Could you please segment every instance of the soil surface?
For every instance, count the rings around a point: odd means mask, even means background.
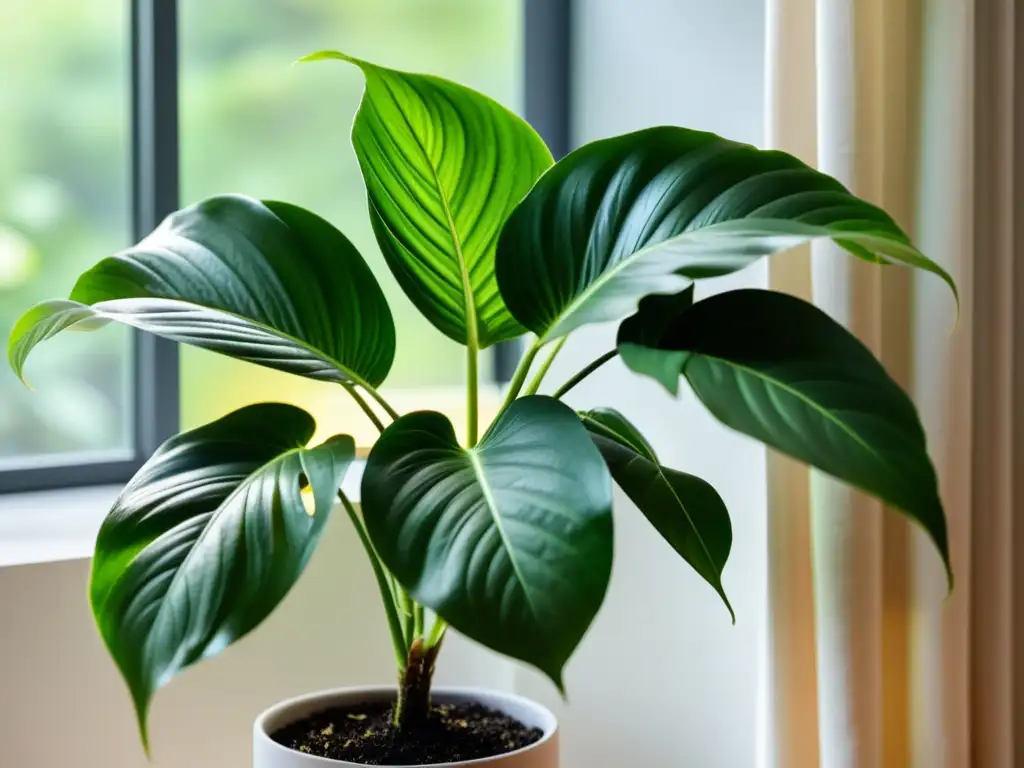
[[[399,733],[392,728],[392,703],[379,702],[359,706],[330,709],[308,717],[272,734],[274,741],[290,748],[313,755],[368,765],[427,765],[492,757],[519,749],[538,741],[542,735],[541,729],[527,727],[513,718],[477,704],[432,705],[430,718],[419,728]]]

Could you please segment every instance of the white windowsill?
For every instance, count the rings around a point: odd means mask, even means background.
[[[121,486],[97,486],[5,495],[0,495],[0,567],[86,558],[91,556],[96,534],[105,516],[121,490]],[[343,490],[354,501],[359,500],[359,489],[364,463],[361,459],[353,464],[343,482]]]

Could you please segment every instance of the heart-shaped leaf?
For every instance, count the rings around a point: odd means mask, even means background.
[[[933,539],[949,571],[947,528],[934,470],[927,453],[925,435],[913,403],[860,341],[818,308],[800,299],[771,291],[749,289],[722,293],[683,310],[664,331],[656,347],[650,346],[650,331],[645,329],[647,305],[620,326],[618,346],[623,362],[635,372],[653,376],[675,393],[680,372],[714,416],[727,425],[872,494],[917,520]],[[674,365],[676,376],[667,382],[665,373]],[[650,322],[659,327],[663,322],[661,315]]]
[[[538,666],[561,688],[561,670],[599,610],[609,580],[612,558],[611,480],[606,465],[572,410],[550,397],[532,396],[514,401],[496,420],[476,448],[462,449],[448,419],[436,412],[419,412],[403,416],[386,429],[369,455],[362,483],[362,503],[367,530],[384,563],[417,601],[431,608],[460,631],[490,648]]]
[[[314,448],[304,448],[315,428],[312,416],[291,405],[264,403],[242,408],[212,423],[168,440],[126,486],[99,531],[93,563],[90,597],[99,632],[130,688],[145,743],[147,712],[152,695],[177,672],[198,661],[214,655],[258,625],[275,608],[301,574],[321,534],[343,476],[356,451],[349,436],[337,436]],[[309,513],[299,491],[308,482],[314,506]]]
[[[888,214],[850,194],[840,183],[782,152],[761,150],[707,133],[675,127],[658,127],[590,143],[566,156],[542,177],[510,217],[501,234],[496,261],[498,282],[506,304],[516,319],[547,343],[585,324],[620,319],[634,311],[640,299],[648,294],[680,292],[693,279],[729,274],[763,256],[817,238],[831,238],[858,257],[922,268],[943,277],[956,292],[950,276],[914,248]]]
[[[461,85],[436,77],[390,70],[331,50],[310,55],[303,60],[340,59],[360,67],[366,79],[366,89],[352,129],[352,140],[367,188],[371,221],[379,244],[391,270],[407,295],[433,325],[455,341],[480,348],[521,335],[525,331],[506,309],[493,272],[497,237],[508,215],[552,161],[550,150],[527,123],[490,98]]]
[[[721,577],[731,549],[732,537],[731,522],[724,502],[714,488],[701,478],[660,465],[654,451],[636,428],[620,413],[612,409],[598,408],[579,414],[606,462],[615,481],[668,543],[709,583],[722,598],[735,622],[735,615],[724,590]]]
[[[99,262],[80,277],[68,301],[48,301],[29,310],[12,330],[8,351],[10,363],[20,376],[31,348],[66,328],[91,329],[112,319],[173,340],[208,349],[257,364],[321,380],[379,385],[388,374],[395,352],[395,326],[382,291],[355,247],[332,225],[308,211],[292,205],[231,195],[210,198],[173,214],[135,247]]]

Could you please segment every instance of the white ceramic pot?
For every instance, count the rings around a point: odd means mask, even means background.
[[[361,687],[323,691],[288,700],[269,709],[256,719],[253,734],[253,768],[340,768],[344,766],[356,767],[360,764],[314,756],[293,750],[273,741],[270,734],[285,726],[314,713],[333,707],[394,699],[395,687]],[[499,756],[455,763],[434,764],[434,768],[559,768],[557,720],[548,709],[528,699],[516,695],[471,688],[440,687],[433,690],[432,697],[436,703],[454,703],[475,702],[513,717],[526,725],[543,730],[542,738],[530,746]],[[415,768],[411,766],[392,766],[389,768]]]

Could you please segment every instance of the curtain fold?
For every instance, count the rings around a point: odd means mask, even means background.
[[[769,528],[767,754],[770,768],[983,768],[970,760],[969,633],[970,589],[959,588],[948,601],[939,559],[920,533],[898,513],[832,479],[773,455],[769,461]],[[963,287],[970,282],[972,61],[971,3],[951,0],[767,0],[766,145],[794,153],[891,213],[928,255],[946,267]],[[867,344],[919,404],[942,485],[952,532],[954,569],[969,581],[970,475],[970,305],[956,327],[953,301],[925,277],[856,260],[831,244],[815,244],[812,252],[785,256],[770,267],[770,287],[813,300]]]
[[[816,644],[811,556],[810,497],[809,472],[805,465],[769,450],[767,458],[768,504],[768,606],[767,615],[765,723],[768,768],[818,768],[818,717]],[[766,15],[766,97],[765,114],[766,146],[788,151],[811,165],[816,164],[817,144],[814,0],[769,0]],[[768,261],[770,287],[811,300],[810,252],[806,246]]]

